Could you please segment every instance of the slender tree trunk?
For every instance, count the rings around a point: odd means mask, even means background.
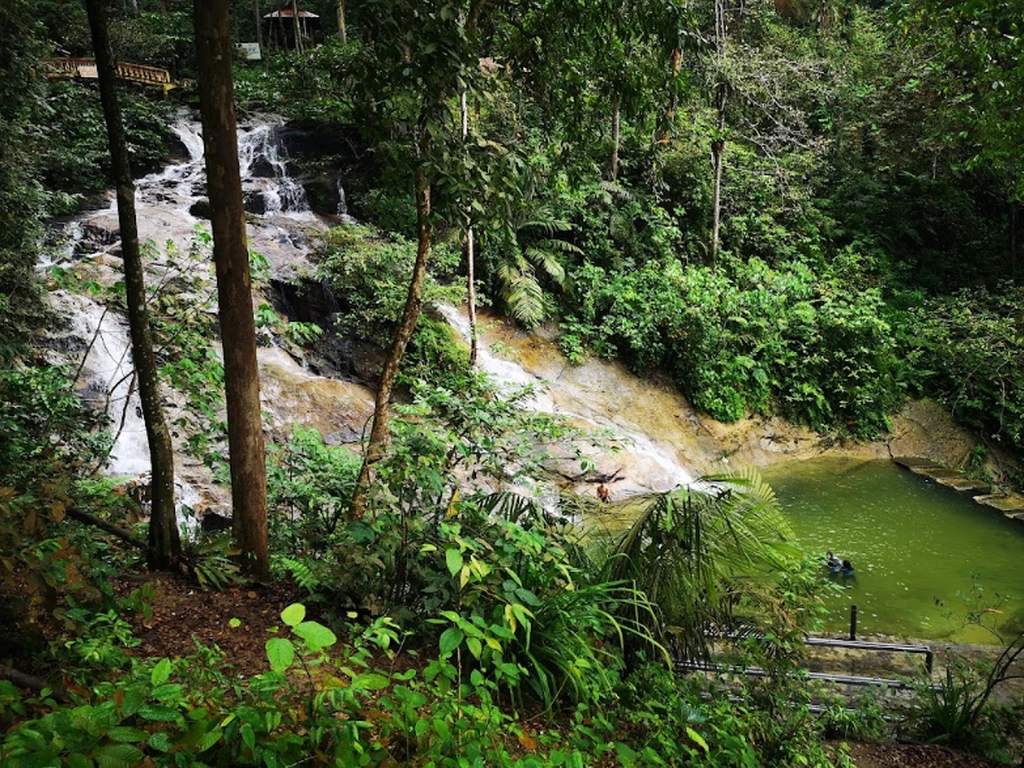
[[[343,44],[347,43],[347,34],[345,16],[345,0],[338,0],[337,6],[338,26],[338,31],[340,40]]]
[[[297,0],[292,0],[291,5],[293,13],[293,28],[296,50],[300,55],[303,51],[303,46],[300,23],[299,22],[299,14],[297,6]]]
[[[1010,279],[1016,279],[1019,267],[1019,245],[1018,222],[1020,207],[1015,203],[1011,202],[1009,214],[1009,237]]]
[[[617,181],[619,161],[620,141],[620,99],[617,95],[613,102],[613,128],[612,135],[613,147],[611,161],[611,181]]]
[[[349,511],[349,520],[359,520],[365,516],[367,491],[371,480],[374,465],[382,459],[388,441],[390,416],[389,405],[394,382],[404,350],[414,331],[422,309],[422,290],[432,239],[431,206],[431,188],[421,165],[416,171],[416,200],[418,240],[416,261],[402,318],[380,376],[376,396],[372,430],[354,492],[352,505]]]
[[[116,91],[116,75],[103,0],[85,0],[95,52],[103,111],[107,128],[116,193],[133,361],[136,371],[149,448],[152,471],[152,489],[147,558],[150,568],[165,570],[175,567],[180,556],[180,541],[176,518],[174,492],[174,458],[172,442],[163,411],[147,305],[143,265],[140,250],[135,207],[135,188],[131,173],[126,139]]]
[[[474,231],[471,225],[467,231],[466,245],[467,263],[467,288],[468,312],[470,331],[470,356],[469,360],[471,368],[475,370],[477,366],[478,352],[478,336],[477,319],[475,303],[475,254]]]
[[[476,369],[478,353],[478,341],[475,299],[475,261],[474,232],[470,217],[467,210],[467,228],[465,248],[467,263],[467,297],[470,332],[470,356],[469,361],[472,368]],[[468,112],[467,95],[464,90],[460,96],[462,136],[464,143],[468,136]]]
[[[227,0],[194,0],[194,16],[198,58],[198,81],[211,216],[224,363],[233,511],[233,530],[247,567],[260,577],[268,572],[266,469],[259,394],[259,378],[244,211],[238,158],[231,64],[232,52]]]
[[[671,55],[672,86],[668,105],[665,111],[665,127],[661,134],[656,141],[661,144],[669,144],[671,140],[676,112],[678,105],[678,95],[675,86],[675,82],[680,75],[682,62],[682,54],[680,48],[674,48]]]
[[[717,261],[720,242],[721,204],[721,183],[723,159],[725,147],[725,115],[727,95],[727,88],[724,77],[726,54],[727,30],[724,0],[715,0],[716,78],[718,82],[716,88],[716,101],[718,122],[717,127],[717,134],[712,141],[712,153],[714,178],[712,235],[709,263],[713,268]]]
[[[725,90],[723,86],[719,93],[718,135],[712,140],[712,152],[714,179],[713,186],[713,209],[712,238],[709,263],[712,267],[716,265],[720,242],[721,204],[721,185],[723,161],[725,146],[724,136],[725,120]]]
[[[255,0],[253,1],[255,15],[256,29],[256,34],[257,42],[261,49],[261,57],[262,55],[263,40],[262,23],[262,17],[260,4],[260,0]]]

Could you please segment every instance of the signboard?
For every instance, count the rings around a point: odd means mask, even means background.
[[[78,65],[78,76],[83,78],[92,79],[98,79],[98,70],[96,65]]]
[[[238,47],[241,58],[248,61],[256,61],[261,60],[261,49],[259,43],[239,43]]]

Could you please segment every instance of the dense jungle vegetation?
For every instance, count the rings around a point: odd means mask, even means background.
[[[635,523],[615,539],[589,535],[574,524],[590,499],[533,497],[550,445],[605,441],[522,407],[530,392],[499,392],[427,304],[438,298],[488,306],[528,330],[550,323],[568,360],[621,359],[639,376],[665,376],[715,420],[775,413],[834,437],[879,438],[907,398],[936,398],[991,451],[1024,452],[1024,290],[1020,288],[1024,142],[1024,4],[1017,0],[530,0],[308,0],[302,3],[228,2],[234,43],[274,34],[257,16],[296,6],[319,14],[320,26],[298,51],[265,45],[263,61],[233,61],[234,95],[239,114],[275,113],[300,126],[317,150],[294,161],[303,175],[343,181],[353,221],[337,221],[312,253],[318,279],[337,301],[327,329],[258,304],[256,329],[301,350],[331,334],[385,351],[374,430],[364,456],[299,426],[260,453],[262,502],[235,514],[234,534],[195,532],[157,544],[139,499],[101,472],[115,426],[76,392],[74,362],[56,366],[47,331],[62,324],[46,297],[53,290],[85,293],[121,312],[136,306],[125,283],[103,287],[71,271],[36,266],[54,248],[52,221],[81,209],[120,177],[111,119],[94,81],[48,77],[47,59],[93,56],[100,8],[116,59],[163,68],[185,86],[170,93],[126,82],[117,87],[132,173],[143,175],[170,161],[175,115],[213,112],[204,88],[216,78],[192,5],[181,0],[5,0],[0,9],[0,765],[9,766],[575,765],[852,766],[846,739],[890,739],[894,717],[902,734],[1006,760],[1021,759],[1021,707],[990,696],[1022,649],[1018,638],[994,668],[957,666],[894,713],[868,695],[857,706],[807,682],[801,639],[821,618],[819,565],[793,547],[772,490],[751,473],[639,500]],[[163,286],[148,302],[159,384],[178,393],[175,440],[237,492],[240,452],[233,449],[232,363],[222,359],[210,283]],[[730,660],[766,670],[760,679],[677,676],[672,660],[707,661],[713,633],[739,633]],[[187,242],[144,245],[143,259],[221,265],[222,229]],[[270,293],[265,258],[243,252],[258,297]]]

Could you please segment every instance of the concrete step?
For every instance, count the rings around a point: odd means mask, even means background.
[[[947,487],[963,492],[973,492],[979,494],[991,494],[992,488],[990,484],[963,477],[950,477],[948,478],[936,478],[937,482]]]
[[[907,469],[916,474],[931,479],[944,486],[962,492],[970,492],[977,503],[994,508],[1002,512],[1009,518],[1024,522],[1024,496],[1012,493],[995,492],[991,484],[966,477],[962,471],[940,466],[931,460],[913,457],[894,457],[893,461],[898,465]]]

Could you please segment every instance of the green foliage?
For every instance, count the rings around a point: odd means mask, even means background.
[[[230,558],[237,556],[238,552],[230,536],[223,535],[199,534],[196,538],[183,537],[180,563],[198,583],[203,590],[211,588],[219,591],[245,582],[237,562]]]
[[[15,354],[23,349],[25,332],[39,321],[40,307],[39,296],[33,270],[36,254],[35,242],[40,233],[39,218],[44,214],[46,198],[38,179],[34,153],[37,148],[35,123],[40,120],[45,108],[43,98],[45,82],[41,59],[45,54],[45,46],[36,38],[31,3],[17,0],[0,8],[0,72],[5,73],[0,80],[0,364],[6,369]]]
[[[77,625],[78,629],[74,637],[64,642],[64,650],[70,658],[72,665],[81,667],[118,668],[127,664],[130,659],[124,649],[138,646],[140,642],[132,633],[131,625],[113,609],[102,612],[94,612],[84,608],[75,608],[63,612],[62,616],[66,624],[73,623]]]
[[[649,623],[652,633],[663,632],[674,653],[681,658],[704,658],[708,657],[707,635],[712,628],[731,628],[736,622],[735,610],[745,589],[744,582],[768,568],[780,568],[785,562],[781,547],[788,529],[772,491],[754,472],[741,475],[704,478],[712,486],[708,491],[689,490],[657,495],[638,504],[635,521],[615,544],[607,565],[611,579],[635,584],[657,608],[657,622]]]
[[[43,183],[51,190],[71,195],[98,192],[110,184],[110,157],[106,129],[100,106],[98,88],[69,80],[57,79],[49,82],[47,104],[51,111],[46,130],[52,140],[46,142],[39,158]],[[133,174],[142,175],[158,169],[166,157],[170,131],[168,127],[170,112],[166,104],[153,98],[151,89],[148,94],[140,88],[122,88],[119,94]]]
[[[712,768],[787,768],[798,765],[826,768],[851,765],[843,747],[823,747],[823,723],[809,709],[810,695],[801,681],[787,684],[784,677],[773,677],[767,685],[742,680],[729,681],[728,686],[695,678],[679,678],[658,665],[644,665],[623,685],[623,713],[634,730],[629,745],[619,745],[619,755],[630,757],[622,764],[640,766],[691,765]]]
[[[878,291],[847,292],[835,271],[820,278],[803,263],[791,263],[776,269],[754,260],[731,265],[731,274],[706,268],[649,262],[636,272],[614,273],[593,265],[582,265],[573,275],[575,296],[583,300],[576,313],[565,318],[563,346],[572,357],[589,348],[602,355],[624,354],[640,372],[666,366],[694,403],[722,421],[734,421],[750,413],[776,410],[818,429],[839,429],[870,437],[887,428],[887,413],[901,402],[905,386],[891,326],[883,319],[884,305]],[[839,261],[832,270],[845,266]]]
[[[1024,449],[1024,317],[1020,314],[1024,301],[1024,290],[1007,283],[1000,291],[965,290],[950,298],[938,298],[922,302],[907,312],[905,345],[919,360],[918,367],[924,380],[923,389],[941,398],[961,421],[981,432],[987,440],[1019,450]]]
[[[1014,744],[1024,736],[1020,721],[1021,703],[1019,699],[994,707],[990,701],[997,688],[1007,681],[1015,678],[1012,667],[1024,650],[1024,636],[1019,635],[1005,645],[995,661],[973,662],[955,658],[948,663],[937,685],[922,683],[916,686],[917,697],[913,704],[905,708],[905,729],[916,737],[969,750],[999,759],[1008,759]]]
[[[212,467],[224,463],[218,446],[226,440],[226,424],[221,418],[224,380],[223,365],[213,343],[218,335],[215,302],[216,291],[210,266],[212,238],[210,234],[197,227],[195,238],[185,251],[171,242],[164,243],[164,257],[169,267],[161,283],[150,287],[149,313],[160,370],[160,377],[186,396],[186,404],[173,424],[182,431],[191,452]],[[148,241],[144,245],[144,257],[152,258],[157,248],[155,243]]]
[[[337,319],[340,330],[374,342],[383,347],[388,345],[403,310],[407,291],[407,283],[415,258],[415,244],[399,236],[381,233],[372,228],[354,224],[343,224],[324,235],[324,242],[317,255],[320,272],[331,284],[343,307]],[[463,294],[460,289],[440,286],[436,278],[450,276],[457,263],[457,250],[437,247],[434,252],[433,269],[424,286],[424,303],[459,300]]]
[[[345,448],[326,446],[320,434],[314,430],[296,426],[287,445],[269,447],[267,463],[271,538],[275,545],[290,551],[303,551],[306,542],[330,542],[344,520],[360,465],[359,459]],[[311,574],[304,574],[299,582],[314,583]],[[294,571],[294,567],[282,562],[281,565]]]

